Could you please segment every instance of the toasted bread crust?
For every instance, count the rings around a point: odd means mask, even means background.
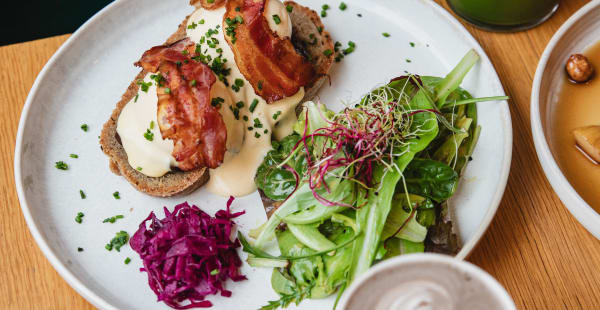
[[[192,192],[208,181],[209,176],[208,169],[204,168],[186,172],[178,170],[170,172],[161,177],[149,177],[136,170],[129,165],[127,155],[116,132],[118,119],[122,110],[128,102],[132,100],[138,92],[140,86],[136,83],[138,79],[143,79],[148,72],[142,69],[141,72],[137,75],[121,98],[108,121],[104,125],[100,138],[100,146],[104,153],[110,158],[109,167],[112,172],[126,178],[137,190],[154,196],[165,197]],[[285,2],[295,8],[290,15],[295,32],[308,30],[312,22],[315,35],[318,34],[319,48],[306,48],[319,72],[324,76],[307,88],[303,101],[312,99],[327,78],[327,74],[333,60],[333,56],[327,57],[322,53],[326,49],[333,49],[333,43],[327,31],[318,32],[316,28],[324,26],[315,12],[292,1]],[[189,16],[182,21],[175,33],[166,40],[165,44],[171,44],[186,37],[186,30]],[[296,42],[307,45],[309,33],[298,35]],[[202,6],[202,0],[192,0],[191,4],[198,7]]]

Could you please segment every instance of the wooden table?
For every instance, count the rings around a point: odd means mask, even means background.
[[[540,55],[553,34],[566,19],[586,2],[582,0],[564,0],[556,14],[541,26],[529,31],[510,34],[489,33],[467,25],[468,29],[482,45],[497,69],[507,94],[512,98],[510,104],[514,133],[513,162],[506,192],[497,214],[488,231],[469,259],[489,272],[503,284],[514,299],[518,309],[600,309],[600,242],[590,234],[571,216],[550,187],[537,160],[530,131],[529,104],[532,81]],[[87,309],[94,308],[66,284],[48,263],[30,235],[20,210],[14,184],[13,171],[14,144],[20,115],[25,99],[38,73],[49,58],[69,36],[65,35],[0,48],[0,99],[2,111],[0,115],[0,242],[0,309]]]

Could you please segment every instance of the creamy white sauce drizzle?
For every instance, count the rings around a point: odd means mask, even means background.
[[[210,29],[219,31],[212,35],[218,42],[215,48],[210,48],[206,43],[201,44],[203,54],[216,58],[221,53],[223,58],[227,60],[225,66],[230,69],[230,73],[226,78],[229,86],[218,80],[211,89],[211,98],[223,98],[220,111],[227,128],[227,150],[223,164],[216,169],[210,169],[210,179],[207,186],[211,192],[224,196],[244,196],[256,190],[254,176],[265,155],[271,148],[271,135],[274,134],[276,139],[281,139],[292,132],[292,126],[296,121],[295,108],[304,96],[303,87],[294,95],[269,104],[257,94],[236,66],[233,52],[224,37],[223,19],[226,9],[222,7],[215,10],[198,9],[190,16],[188,23],[187,36],[197,44]],[[141,91],[136,102],[130,101],[119,116],[117,131],[120,135],[131,166],[138,169],[141,173],[153,177],[159,177],[169,172],[171,167],[176,166],[176,162],[172,156],[173,144],[172,140],[162,140],[157,122],[157,105],[156,84],[146,75],[144,82],[153,82],[147,93]],[[264,12],[272,30],[282,37],[290,37],[292,28],[289,16],[283,4],[277,0],[268,0]],[[153,141],[146,140],[143,135],[149,127],[150,122],[154,122]],[[244,105],[239,109],[239,120],[234,117],[233,109],[239,101]],[[243,84],[238,91],[231,89],[236,80],[242,80]],[[254,99],[258,101],[253,113],[248,110]],[[281,21],[278,25],[274,21],[272,15],[277,15]],[[262,128],[255,128],[255,118],[261,124]]]
[[[171,170],[171,166],[176,166],[176,162],[172,155],[174,145],[172,140],[163,140],[159,129],[157,121],[157,105],[158,99],[156,89],[156,84],[150,78],[150,73],[144,77],[143,83],[152,83],[146,92],[139,90],[137,96],[130,100],[122,110],[117,123],[117,130],[123,146],[128,157],[128,161],[131,167],[150,177],[159,177],[165,174]],[[149,129],[153,136],[150,142],[144,135]]]
[[[264,7],[263,15],[266,19],[269,25],[270,29],[274,32],[281,38],[291,38],[292,32],[292,24],[289,15],[285,6],[281,1],[277,0],[267,0]],[[279,22],[278,24],[276,20],[278,18]]]

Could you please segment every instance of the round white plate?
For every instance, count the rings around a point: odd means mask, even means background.
[[[105,309],[167,309],[148,288],[146,274],[138,271],[141,264],[139,257],[127,245],[118,252],[105,250],[104,246],[120,229],[132,233],[150,212],[188,200],[211,213],[225,206],[226,198],[214,196],[201,189],[188,196],[164,199],[151,197],[138,192],[124,180],[108,171],[108,158],[100,151],[97,137],[120,97],[139,70],[132,65],[147,48],[161,44],[193,9],[185,0],[120,0],[111,4],[87,22],[54,55],[39,75],[28,97],[20,122],[15,153],[15,178],[22,209],[33,236],[48,259],[69,284],[95,306]],[[471,71],[462,85],[475,96],[505,95],[498,76],[482,49],[464,28],[444,10],[430,0],[383,1],[345,0],[349,8],[341,12],[333,2],[324,23],[334,39],[345,44],[350,40],[356,42],[357,50],[334,67],[331,73],[332,83],[320,90],[320,100],[335,109],[341,100],[355,100],[372,88],[406,72],[443,76],[473,47],[483,58]],[[458,256],[463,259],[473,249],[493,218],[505,187],[511,160],[512,130],[507,102],[480,104],[479,121],[483,128],[480,140],[453,202],[464,247]],[[256,309],[277,297],[270,287],[270,269],[252,269],[245,265],[242,271],[249,277],[248,281],[226,284],[233,292],[232,298],[210,297],[216,309]],[[234,210],[246,210],[247,214],[237,220],[243,233],[266,220],[259,195],[255,193],[235,200]],[[300,309],[331,309],[332,299],[302,302]],[[113,224],[102,223],[102,219],[122,213],[126,217]],[[53,164],[62,159],[71,167],[66,171],[56,169]],[[302,3],[319,11],[323,2],[310,0]],[[85,213],[82,224],[75,223],[74,218],[79,211]],[[89,124],[89,132],[80,130],[81,123]],[[119,190],[121,199],[116,201],[111,194]],[[79,196],[80,188],[88,195],[83,201]],[[122,263],[127,256],[133,258],[129,266]],[[70,153],[79,154],[79,159],[68,158]],[[383,31],[392,34],[388,39],[382,36]]]

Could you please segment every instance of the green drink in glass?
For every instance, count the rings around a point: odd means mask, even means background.
[[[489,30],[496,31],[515,31],[527,29],[535,26],[541,23],[550,17],[556,10],[558,6],[559,0],[447,0],[448,4],[457,15],[476,26]]]

